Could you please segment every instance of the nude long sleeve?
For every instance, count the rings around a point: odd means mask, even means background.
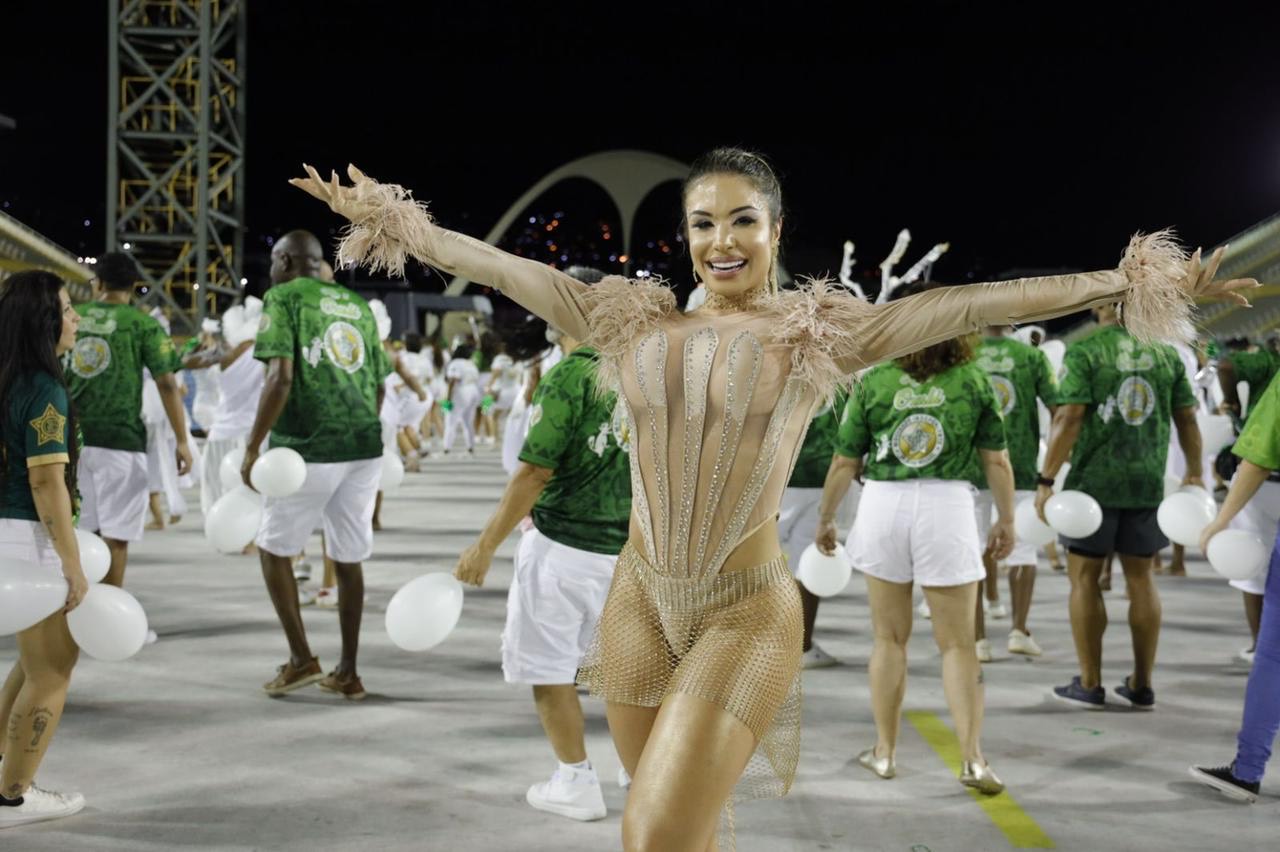
[[[366,265],[372,270],[384,269],[401,277],[409,256],[450,274],[461,275],[481,284],[492,286],[566,334],[582,341],[590,335],[587,319],[590,308],[587,285],[547,265],[508,253],[484,242],[437,226],[424,206],[401,187],[362,179],[353,188],[351,196],[329,204],[335,211],[353,220],[344,233],[338,252],[340,262]]]
[[[411,253],[420,260],[443,271],[494,287],[559,330],[578,340],[587,339],[589,330],[587,319],[589,308],[586,297],[589,286],[546,264],[513,255],[479,240],[432,225],[431,239],[409,246]]]
[[[843,370],[851,371],[892,359],[954,337],[975,332],[986,326],[1030,322],[1073,313],[1097,305],[1124,300],[1130,285],[1126,275],[1118,269],[1088,273],[939,288],[874,307],[861,325],[857,350],[842,354],[837,360]]]

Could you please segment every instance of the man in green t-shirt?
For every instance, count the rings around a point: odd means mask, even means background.
[[[1113,692],[1135,709],[1154,709],[1155,697],[1151,682],[1161,621],[1161,606],[1152,576],[1155,556],[1168,542],[1156,523],[1157,508],[1162,501],[1171,419],[1188,464],[1183,484],[1203,486],[1200,435],[1196,420],[1196,402],[1177,352],[1163,344],[1141,344],[1119,325],[1116,307],[1108,305],[1093,309],[1100,328],[1067,350],[1059,382],[1057,410],[1035,501],[1041,518],[1059,468],[1071,457],[1065,488],[1089,493],[1103,509],[1103,521],[1097,532],[1085,538],[1061,538],[1068,551],[1071,623],[1081,672],[1070,684],[1052,690],[1058,699],[1094,710],[1105,706],[1106,698],[1101,682],[1101,652],[1107,614],[1098,581],[1107,557],[1114,552],[1120,556],[1130,601],[1129,621],[1135,656],[1134,672]]]
[[[111,568],[103,582],[122,587],[127,563],[128,543],[142,539],[148,500],[147,434],[142,414],[144,369],[150,370],[159,391],[165,414],[175,434],[178,472],[185,475],[192,466],[182,395],[173,374],[181,367],[170,338],[156,320],[130,303],[139,268],[130,255],[114,251],[101,256],[95,270],[92,301],[75,307],[81,318],[74,350],[67,356],[68,384],[86,444],[78,462],[77,475],[82,499],[80,527],[100,534],[111,551]]]
[[[842,393],[814,416],[810,423],[780,505],[778,524],[779,541],[793,574],[797,573],[801,555],[815,540],[823,485],[833,456],[836,436],[848,396]],[[839,661],[812,640],[820,599],[797,581],[804,609],[804,626],[802,666],[807,669],[822,668],[838,665]],[[848,506],[856,507],[860,486],[851,488],[841,505],[841,515]],[[848,512],[849,517],[838,518],[839,533],[846,536],[851,523],[852,512]]]
[[[257,542],[265,582],[289,643],[291,658],[263,688],[273,698],[319,681],[321,688],[355,701],[365,694],[355,666],[364,596],[362,562],[372,554],[372,515],[381,472],[383,449],[379,411],[390,364],[382,347],[375,318],[366,300],[343,286],[321,280],[323,255],[319,241],[307,231],[292,231],[276,242],[272,249],[271,287],[266,293],[253,356],[268,367],[241,474],[246,484],[263,442],[270,438],[270,446],[294,448],[307,464],[304,486],[288,498],[266,498]],[[337,668],[326,677],[306,638],[291,558],[300,554],[314,529],[323,528],[326,554],[335,562],[343,652]]]
[[[461,554],[455,573],[460,581],[478,586],[483,583],[497,548],[527,514],[533,521],[519,542],[511,585],[502,644],[504,676],[508,683],[531,684],[541,723],[560,764],[551,780],[530,786],[526,798],[532,807],[578,820],[596,820],[607,815],[598,778],[586,756],[583,717],[575,685],[576,672],[589,647],[611,582],[617,557],[628,537],[631,502],[628,427],[613,394],[599,395],[594,384],[597,353],[565,335],[559,341],[567,356],[542,378],[533,397],[528,433],[519,457],[520,462],[498,506],[476,542]],[[584,267],[570,267],[567,274],[593,284],[604,274]]]
[[[1001,410],[1010,459],[1014,471],[1016,501],[1033,500],[1037,474],[1037,460],[1041,435],[1038,400],[1053,411],[1056,405],[1057,384],[1049,359],[1043,352],[1008,335],[1009,327],[990,327],[975,352],[975,364],[987,374]],[[1008,652],[1038,657],[1042,652],[1027,626],[1036,575],[1037,546],[1018,541],[1008,559],[1010,595],[1012,606],[1012,626],[1007,642]],[[973,482],[981,490],[975,499],[976,517],[980,538],[985,538],[994,511],[994,499],[984,477]],[[997,562],[984,552],[986,599],[993,619],[1007,615],[999,600]],[[980,600],[976,617],[979,660],[990,661],[991,653],[985,630],[985,616]]]

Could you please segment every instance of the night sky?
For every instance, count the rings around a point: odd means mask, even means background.
[[[581,17],[547,11],[561,4],[529,3],[506,13],[486,3],[249,2],[248,245],[265,254],[267,237],[298,226],[325,234],[337,224],[326,209],[284,184],[304,160],[326,169],[353,161],[375,176],[411,186],[448,226],[482,236],[513,200],[542,175],[576,156],[617,147],[645,148],[686,161],[717,144],[743,144],[769,154],[782,174],[788,212],[784,249],[793,273],[836,272],[844,239],[858,243],[858,271],[875,268],[905,225],[915,236],[908,264],[935,242],[949,240],[954,247],[934,271],[942,281],[995,276],[1010,269],[1111,267],[1132,231],[1174,225],[1190,244],[1216,244],[1280,209],[1280,65],[1273,46],[1278,17],[1218,4],[1183,18],[1154,15],[1154,6],[1073,18],[1077,4],[1025,4],[1000,17],[973,18],[966,4],[893,4],[899,12],[854,18],[782,14],[804,4],[775,4],[771,12],[741,3],[693,4],[674,10],[600,2]],[[9,2],[0,7],[0,112],[17,119],[17,131],[0,132],[0,206],[75,252],[103,250],[107,44],[105,3]],[[648,214],[647,239],[674,236],[679,215],[675,192]],[[570,225],[588,228],[599,206],[562,192],[555,200]],[[1053,8],[1031,20],[1026,9]]]

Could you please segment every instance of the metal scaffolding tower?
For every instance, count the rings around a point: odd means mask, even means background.
[[[174,321],[194,332],[205,316],[218,313],[218,295],[236,296],[243,262],[244,200],[246,18],[243,0],[109,0],[110,57],[107,198],[107,247],[130,250],[141,267],[148,288],[143,300],[167,307]]]

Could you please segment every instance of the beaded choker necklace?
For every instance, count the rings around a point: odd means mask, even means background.
[[[764,306],[768,302],[769,294],[766,288],[758,287],[736,295],[726,295],[709,290],[702,307],[715,311],[744,311]]]

